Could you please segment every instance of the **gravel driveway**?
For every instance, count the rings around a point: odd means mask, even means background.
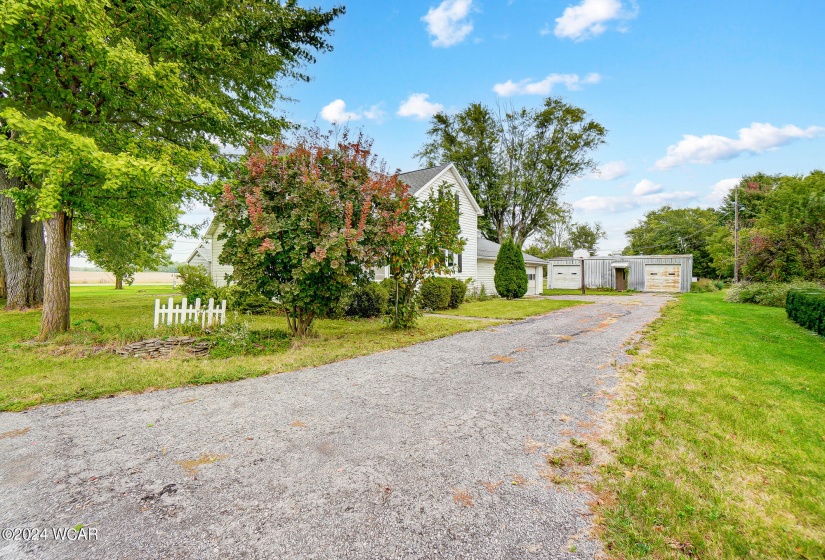
[[[591,423],[606,407],[602,392],[615,385],[614,360],[623,361],[625,342],[656,317],[668,298],[648,294],[629,297],[587,297],[597,303],[560,310],[547,316],[300,371],[238,382],[39,407],[24,413],[0,413],[0,528],[49,528],[34,541],[0,540],[0,558],[522,558],[593,558],[600,546],[589,537],[588,493],[552,484],[540,476],[547,451],[567,438],[578,423]],[[83,523],[78,540],[55,539],[50,528],[71,527]]]

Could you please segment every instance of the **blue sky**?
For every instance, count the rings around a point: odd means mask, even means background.
[[[825,3],[817,0],[775,1],[530,0],[358,1],[347,3],[347,13],[334,23],[333,52],[318,55],[318,62],[307,69],[312,82],[284,84],[284,92],[295,100],[279,108],[294,122],[331,127],[331,121],[344,121],[375,139],[374,150],[393,168],[408,170],[420,167],[413,155],[426,139],[429,116],[436,110],[457,111],[472,102],[538,107],[547,95],[559,95],[584,109],[608,129],[607,143],[595,153],[603,174],[571,183],[560,198],[573,205],[576,221],[600,221],[609,233],[600,250],[621,250],[626,244],[624,233],[648,211],[667,203],[677,206],[714,206],[738,177],[758,171],[793,174],[825,167],[825,42]],[[174,259],[184,259],[194,246],[191,241],[176,244]],[[201,221],[207,214],[202,208],[186,218]],[[319,4],[327,9],[335,3],[323,1]]]

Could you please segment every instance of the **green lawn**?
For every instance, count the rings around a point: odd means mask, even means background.
[[[20,410],[40,404],[105,396],[129,391],[134,392],[185,385],[229,381],[323,364],[491,326],[489,322],[435,317],[423,317],[416,330],[396,331],[384,327],[381,319],[363,320],[322,320],[315,323],[316,336],[273,352],[256,355],[244,355],[221,359],[176,357],[165,359],[123,358],[108,351],[126,342],[151,337],[154,333],[152,327],[154,298],[182,297],[167,286],[132,286],[117,292],[110,286],[73,286],[71,320],[75,326],[72,333],[47,344],[34,344],[29,341],[38,333],[40,311],[0,312],[0,410]],[[235,316],[230,312],[229,322],[247,325],[252,330],[275,328],[286,329],[286,319],[275,316]]]
[[[530,298],[510,300],[496,298],[491,300],[466,303],[453,310],[440,311],[439,313],[461,316],[515,320],[548,313],[563,308],[590,303],[589,302],[570,300],[551,300]]]
[[[782,309],[724,302],[722,293],[688,294],[667,308],[646,339],[652,346],[649,352],[643,350],[627,375],[632,392],[625,396],[631,418],[617,430],[616,464],[605,467],[600,512],[604,540],[611,555],[622,558],[825,558],[825,340],[789,321]]]
[[[636,295],[639,292],[621,292],[613,290],[595,289],[586,289],[586,295],[601,295],[624,296]],[[563,295],[581,295],[581,289],[545,289],[542,294],[546,296]]]

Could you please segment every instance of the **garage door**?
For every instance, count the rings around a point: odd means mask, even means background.
[[[647,264],[645,267],[645,291],[656,292],[679,292],[681,287],[681,264]]]
[[[581,288],[581,265],[553,265],[551,272],[551,287],[555,289],[577,289]]]

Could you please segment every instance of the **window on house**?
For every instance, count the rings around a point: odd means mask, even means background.
[[[535,274],[528,274],[528,280],[532,281],[535,280]]]

